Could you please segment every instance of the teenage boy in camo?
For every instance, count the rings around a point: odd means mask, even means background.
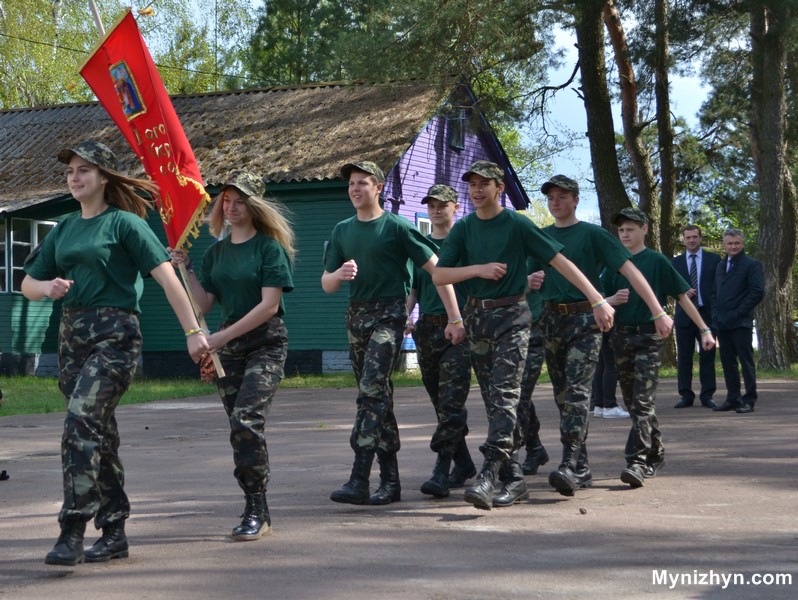
[[[655,399],[659,378],[663,340],[657,332],[656,323],[666,316],[664,310],[652,317],[638,294],[628,289],[629,282],[622,274],[604,273],[608,303],[616,305],[616,325],[611,337],[623,399],[632,418],[632,425],[625,448],[627,467],[621,474],[620,480],[634,488],[642,487],[645,477],[653,477],[664,464],[664,448],[655,410]],[[692,287],[680,275],[665,256],[645,246],[645,237],[648,231],[648,218],[644,212],[636,208],[625,208],[612,217],[621,242],[632,254],[632,262],[654,289],[661,307],[667,302],[667,296],[674,297],[685,312],[700,330],[702,347],[706,352],[715,346],[711,331],[701,317],[697,308],[686,294]]]
[[[591,388],[601,343],[601,333],[590,316],[597,304],[551,268],[546,268],[546,275],[541,293],[545,302],[543,321],[547,368],[553,385],[555,400],[560,413],[560,428],[563,456],[559,468],[549,474],[549,483],[563,496],[573,496],[576,490],[591,485],[592,475],[589,469],[586,442]],[[648,307],[652,315],[659,315],[663,310],[654,292],[630,260],[632,255],[606,230],[596,225],[579,221],[575,214],[579,199],[579,187],[577,182],[563,175],[555,175],[540,188],[547,197],[548,209],[556,221],[543,230],[564,246],[562,253],[572,260],[591,282],[601,289],[600,274],[605,265],[612,272],[618,271],[626,277]],[[666,315],[656,320],[656,328],[661,337],[668,337],[672,327],[672,320]]]
[[[408,322],[406,331],[411,331],[416,345],[422,380],[436,413],[437,425],[429,446],[438,456],[431,478],[422,484],[421,492],[438,498],[449,497],[451,487],[462,487],[467,479],[477,474],[465,438],[468,433],[466,401],[469,392],[471,377],[470,357],[467,343],[454,344],[444,335],[448,320],[444,306],[428,272],[417,267],[414,271],[413,287],[407,301],[408,316],[418,302],[420,314],[417,323]],[[459,208],[457,192],[448,185],[436,184],[431,187],[421,203],[427,205],[432,231],[427,237],[439,250],[454,223],[454,216]],[[462,309],[466,297],[455,287],[458,305]],[[450,475],[452,460],[456,466]]]
[[[350,480],[330,495],[332,501],[354,504],[387,504],[402,499],[396,454],[400,448],[399,432],[393,410],[393,387],[391,375],[399,357],[407,315],[406,301],[410,288],[409,261],[431,273],[437,261],[436,247],[404,218],[383,210],[378,201],[384,182],[383,172],[372,161],[347,163],[341,168],[356,215],[338,223],[333,230],[324,260],[325,270],[320,281],[326,293],[338,291],[344,281],[349,282],[350,304],[346,317],[351,362],[358,385],[357,414],[350,441],[355,457]],[[445,285],[438,289],[448,317],[445,335],[456,345],[463,340],[464,330],[453,287]],[[380,486],[373,495],[369,495],[369,475],[375,453],[380,465]]]
[[[465,490],[464,499],[479,509],[489,510],[494,506],[508,506],[528,496],[521,467],[513,453],[515,449],[515,432],[521,380],[527,355],[532,316],[526,298],[528,257],[552,266],[587,294],[597,306],[595,317],[602,329],[611,328],[613,310],[584,276],[559,252],[561,245],[542,232],[531,220],[501,206],[500,197],[504,190],[504,173],[500,165],[487,161],[476,161],[463,176],[469,187],[469,195],[476,211],[460,220],[453,228],[442,247],[438,265],[432,275],[435,285],[461,283],[468,294],[464,316],[472,363],[488,414],[489,429],[486,441],[480,448],[486,458],[475,484]],[[504,473],[505,490],[494,498],[494,483],[500,470]]]

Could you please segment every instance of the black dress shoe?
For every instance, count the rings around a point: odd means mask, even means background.
[[[734,411],[739,414],[744,414],[753,413],[754,409],[753,405],[746,403],[741,403]]]
[[[701,402],[702,406],[714,410],[718,405],[711,399],[704,401],[703,399]]]
[[[716,406],[712,411],[721,412],[725,412],[735,410],[740,404],[736,402],[725,401],[722,405]]]
[[[680,408],[684,408],[693,406],[694,401],[686,398],[683,398],[673,407],[678,409]]]

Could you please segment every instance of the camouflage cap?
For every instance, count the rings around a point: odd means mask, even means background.
[[[57,156],[58,160],[67,165],[75,154],[90,163],[100,167],[116,171],[118,169],[116,156],[107,146],[99,142],[93,141],[85,141],[76,145],[62,149]]]
[[[471,175],[474,174],[481,176],[488,179],[494,179],[498,182],[503,182],[504,178],[504,171],[498,164],[484,160],[478,160],[473,162],[469,169],[462,177],[462,181],[468,181]]]
[[[236,188],[241,191],[244,195],[249,197],[254,196],[262,198],[265,192],[265,184],[262,178],[250,172],[241,170],[235,170],[229,174],[223,187],[231,186]]]
[[[616,213],[612,218],[612,222],[614,225],[618,225],[620,221],[627,220],[639,223],[642,225],[648,224],[648,217],[645,212],[635,207],[627,207]]]
[[[451,187],[444,184],[435,184],[429,188],[426,196],[421,200],[421,204],[427,204],[430,199],[435,199],[444,202],[458,203],[458,193]]]
[[[572,192],[575,196],[579,196],[579,184],[574,180],[564,175],[555,175],[541,186],[541,191],[545,196],[552,187],[558,187],[566,190]]]
[[[385,179],[383,172],[374,162],[368,161],[358,161],[360,162],[348,163],[339,168],[344,179],[348,180],[353,170],[361,171],[367,173],[376,177],[378,183],[384,183]]]

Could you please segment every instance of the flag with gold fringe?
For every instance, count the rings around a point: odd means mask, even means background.
[[[190,245],[189,236],[196,238],[211,199],[205,190],[196,159],[161,78],[138,27],[129,8],[105,36],[80,69],[81,74],[122,133],[142,163],[146,172],[160,187],[156,202],[170,247],[179,248]]]

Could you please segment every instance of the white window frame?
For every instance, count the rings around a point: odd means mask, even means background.
[[[28,247],[29,251],[25,256],[29,255],[55,226],[58,222],[49,220],[40,220],[12,217],[5,222],[8,222],[5,249],[6,256],[5,265],[5,276],[4,280],[5,288],[4,292],[21,292],[21,289],[17,289],[14,277],[16,273],[23,271],[24,261],[20,264],[15,264],[15,254],[14,249],[21,246]],[[14,234],[15,228],[21,222],[27,223],[30,229],[30,242],[26,241],[18,241],[14,239]],[[39,229],[42,225],[49,226],[49,230],[39,240]]]

